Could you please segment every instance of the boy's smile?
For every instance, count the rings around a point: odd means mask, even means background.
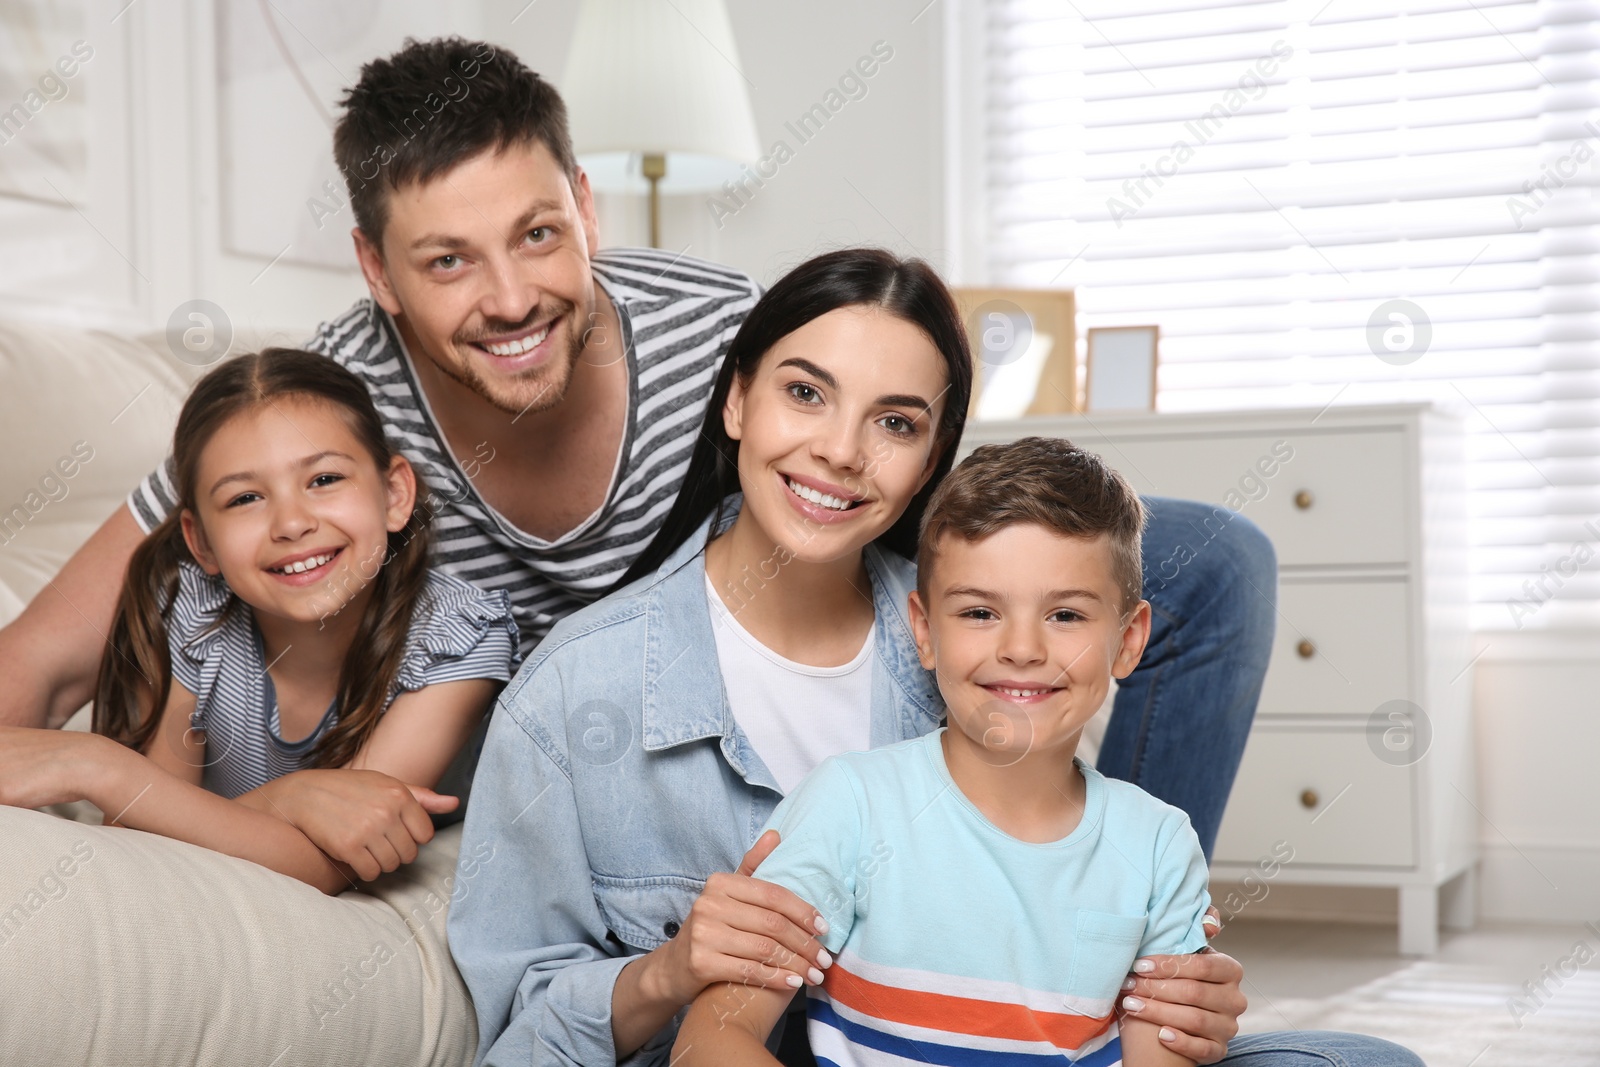
[[[1018,522],[971,542],[950,533],[942,538],[932,559],[922,561],[929,572],[911,598],[911,619],[921,662],[935,673],[950,716],[946,743],[967,747],[990,764],[1001,758],[1008,764],[1051,753],[1070,761],[1083,727],[1105,701],[1112,677],[1125,677],[1137,663],[1149,633],[1149,604],[1140,600],[1124,618],[1121,593],[1113,576],[1110,542],[1103,534],[1092,539],[1065,537],[1033,523]]]

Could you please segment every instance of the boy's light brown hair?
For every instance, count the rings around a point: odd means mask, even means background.
[[[918,544],[918,587],[925,601],[928,595],[927,580],[943,537],[950,535],[974,542],[1015,524],[1034,524],[1065,537],[1088,539],[1106,535],[1111,551],[1113,581],[1123,593],[1122,612],[1125,616],[1142,598],[1141,538],[1146,516],[1141,500],[1124,478],[1096,455],[1059,438],[1027,437],[1010,443],[981,446],[958,465],[936,490],[925,513]]]

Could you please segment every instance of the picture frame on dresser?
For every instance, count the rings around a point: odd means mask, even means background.
[[[969,418],[988,419],[1075,412],[1082,409],[1077,358],[1075,293],[1069,289],[1037,289],[1010,287],[957,287],[951,290],[968,336],[975,372]]]
[[[1086,367],[1083,410],[1090,412],[1128,411],[1155,411],[1158,391],[1159,326],[1091,327],[1086,334]]]
[[[1215,847],[1211,872],[1215,882],[1240,882],[1274,860],[1276,884],[1395,889],[1400,951],[1425,956],[1437,950],[1439,925],[1468,929],[1475,919],[1477,832],[1465,531],[1464,437],[1461,422],[1423,403],[1368,406],[1195,413],[1069,415],[969,424],[960,451],[1033,434],[1064,437],[1100,453],[1142,493],[1211,502],[1249,517],[1271,538],[1279,558],[1278,626],[1257,715]]]

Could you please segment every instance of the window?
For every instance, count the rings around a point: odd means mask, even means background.
[[[996,0],[981,7],[980,103],[966,109],[981,138],[976,266],[992,284],[1075,287],[1082,335],[1087,327],[1159,323],[1162,339],[1158,408],[1167,411],[1431,400],[1463,416],[1468,436],[1474,619],[1476,629],[1600,624],[1600,325],[1596,283],[1600,270],[1600,5],[1569,0],[1400,3],[1348,0],[1208,4],[1170,0]]]

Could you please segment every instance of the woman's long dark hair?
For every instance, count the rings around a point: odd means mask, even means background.
[[[194,508],[201,453],[218,430],[232,418],[279,399],[298,398],[330,403],[339,411],[382,473],[389,470],[393,454],[370,396],[360,379],[328,357],[291,349],[273,348],[231,359],[202,377],[186,400],[175,428],[173,452],[177,504],[132,556],[100,668],[93,714],[93,730],[143,752],[156,732],[171,690],[171,666],[167,622],[178,589],[180,561],[193,560],[182,535],[181,512]],[[312,764],[321,768],[347,765],[376,728],[402,660],[414,608],[428,575],[428,514],[419,501],[406,527],[389,535],[384,560],[371,580],[374,588],[342,664],[337,694],[338,719],[316,746]],[[239,610],[236,597],[226,611]]]
[[[748,384],[766,353],[785,336],[827,313],[847,306],[875,306],[923,330],[944,358],[949,382],[934,445],[940,454],[932,476],[893,525],[875,543],[913,559],[923,511],[934,490],[950,470],[971,399],[973,372],[966,332],[952,296],[933,268],[920,259],[899,257],[882,249],[861,248],[829,252],[807,261],[776,282],[752,309],[731,343],[714,386],[681,489],[661,529],[617,584],[621,586],[655,570],[710,517],[719,522],[724,498],[739,490],[738,443],[726,434],[723,411],[735,377]]]

